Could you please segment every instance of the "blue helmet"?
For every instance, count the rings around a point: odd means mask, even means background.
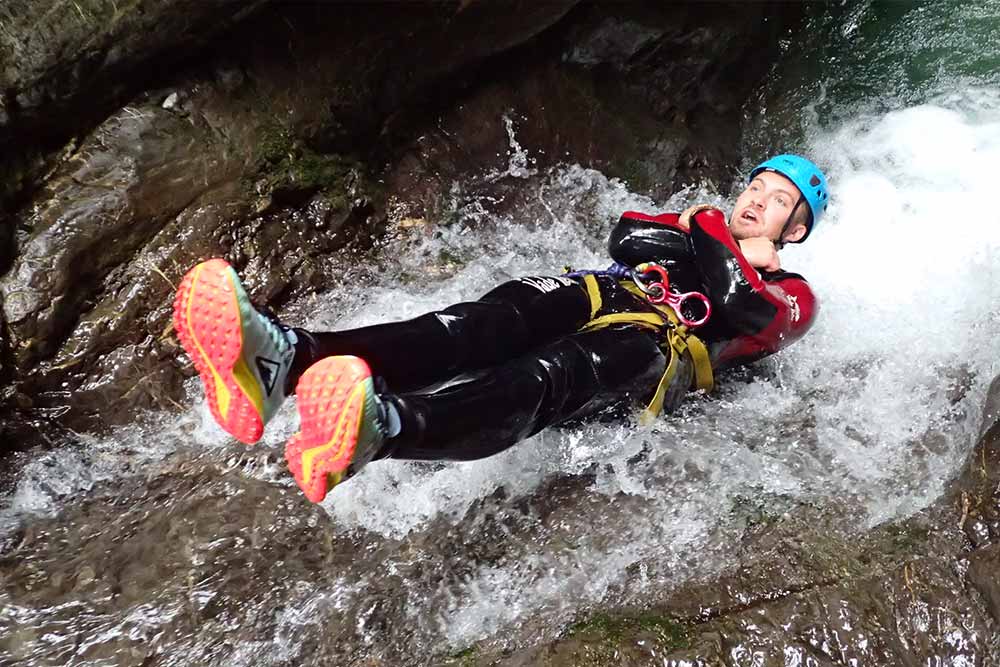
[[[804,241],[816,226],[827,209],[829,196],[827,180],[824,174],[814,163],[807,159],[796,155],[782,154],[771,158],[760,164],[750,172],[749,179],[751,180],[763,171],[771,171],[786,177],[797,187],[810,210],[811,218],[805,235],[799,242]]]

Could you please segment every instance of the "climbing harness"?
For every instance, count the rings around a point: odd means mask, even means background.
[[[573,271],[567,266],[565,276],[582,278],[591,303],[591,318],[581,330],[594,330],[617,324],[635,325],[666,334],[661,345],[668,360],[665,370],[649,403],[640,415],[640,424],[649,424],[660,414],[668,390],[676,375],[680,358],[687,353],[694,365],[694,387],[709,392],[715,384],[710,359],[706,345],[690,330],[707,322],[711,312],[711,304],[703,294],[696,292],[677,294],[670,292],[668,274],[662,266],[648,263],[640,265],[635,269],[616,263],[606,270],[593,270]],[[614,278],[626,289],[649,302],[656,312],[619,312],[599,315],[603,302],[596,276],[608,276]],[[690,299],[698,300],[706,310],[704,316],[695,320],[686,319],[681,310]],[[648,281],[645,276],[651,272],[656,275]]]
[[[574,278],[603,275],[609,276],[621,282],[629,280],[637,287],[651,304],[658,306],[665,303],[673,309],[680,323],[690,328],[696,328],[706,323],[711,315],[711,303],[705,295],[699,292],[691,292],[676,294],[670,291],[669,277],[666,268],[654,263],[643,263],[634,268],[615,262],[605,270],[573,270],[569,267],[564,267],[564,276]],[[698,318],[688,318],[683,312],[686,304],[692,300],[700,303],[704,314]],[[654,274],[652,279],[647,278],[647,274]]]

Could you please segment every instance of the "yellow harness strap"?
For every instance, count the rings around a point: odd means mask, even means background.
[[[584,281],[590,302],[591,308],[590,318],[593,321],[603,305],[603,300],[595,276],[591,274],[584,275]]]
[[[596,316],[603,303],[596,277],[588,274],[583,277],[591,304],[591,319],[580,330],[594,330],[617,324],[630,324],[659,331],[666,330],[666,340],[663,347],[668,356],[668,363],[650,402],[640,415],[640,424],[648,424],[660,414],[667,391],[676,374],[679,358],[686,352],[690,354],[694,367],[694,386],[700,390],[709,391],[715,386],[710,358],[704,343],[679,322],[675,312],[668,306],[654,305],[657,312],[625,312]],[[622,285],[638,296],[646,297],[632,282],[622,281]]]
[[[694,365],[694,387],[701,390],[710,391],[714,385],[714,380],[709,355],[703,342],[681,325],[676,325],[668,329],[666,350],[669,355],[669,360],[665,371],[650,402],[640,415],[640,424],[648,425],[661,413],[666,392],[675,377],[678,360],[685,352],[689,353]]]

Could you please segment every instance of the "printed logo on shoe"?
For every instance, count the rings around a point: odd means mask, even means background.
[[[260,377],[263,383],[268,397],[272,394],[280,365],[280,363],[260,356],[255,357],[256,366]]]

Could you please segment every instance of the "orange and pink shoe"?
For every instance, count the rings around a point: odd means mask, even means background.
[[[211,413],[223,429],[248,445],[260,439],[264,427],[286,398],[285,386],[295,353],[295,335],[254,309],[235,271],[224,259],[213,259],[198,264],[185,275],[174,301],[174,325],[183,347],[199,372]],[[348,356],[327,357],[314,364],[301,376],[296,390],[301,429],[286,445],[286,458],[294,477],[308,499],[319,503],[331,488],[372,460],[386,438],[385,420],[368,365],[360,358]]]
[[[299,379],[296,390],[296,399],[301,422],[301,431],[290,438],[286,446],[286,460],[297,482],[308,499],[317,503],[323,500],[329,490],[369,462],[375,455],[386,438],[386,421],[380,400],[375,391],[370,368],[364,360],[353,356],[334,356],[324,358],[310,366]]]
[[[285,399],[285,382],[295,354],[294,335],[280,327],[253,307],[234,269],[224,259],[211,259],[197,265],[186,274],[175,297],[173,322],[182,345],[199,372],[212,415],[222,428],[244,443],[251,444],[260,439],[265,425]]]

